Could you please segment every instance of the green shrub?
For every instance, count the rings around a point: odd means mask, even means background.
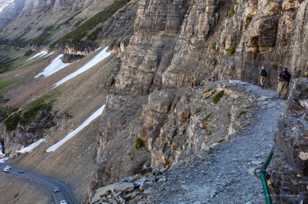
[[[236,51],[236,48],[235,47],[231,47],[227,49],[226,50],[227,54],[230,56],[234,55]]]
[[[219,92],[213,96],[213,102],[214,104],[218,104],[220,100],[221,100],[224,95],[224,91],[223,90]]]
[[[1,92],[6,88],[12,83],[12,81],[6,80],[0,80],[0,92]]]
[[[145,143],[144,140],[138,137],[138,139],[137,137],[134,144],[134,148],[137,150],[139,150],[144,147],[145,147]]]
[[[232,6],[228,12],[228,16],[229,18],[233,17],[236,13],[236,11],[235,6]]]
[[[39,112],[42,111],[46,110],[47,111],[51,111],[52,107],[52,101],[44,99],[39,99],[33,102],[27,107],[25,109],[23,112],[22,118],[21,122],[24,124],[27,124],[33,121],[36,117]]]
[[[6,120],[5,119],[4,123],[6,127],[7,131],[12,131],[16,129],[21,119],[21,116],[19,112],[16,112],[8,116]]]

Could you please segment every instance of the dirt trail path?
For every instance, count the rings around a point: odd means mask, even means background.
[[[260,183],[253,174],[255,168],[259,167],[267,157],[271,150],[273,143],[274,136],[278,129],[278,123],[286,108],[284,102],[278,99],[275,93],[271,91],[263,90],[255,86],[247,85],[250,92],[258,97],[258,111],[255,122],[249,127],[237,135],[228,143],[219,145],[209,152],[205,152],[193,161],[180,165],[167,174],[167,182],[161,186],[157,186],[155,190],[154,199],[155,203],[174,204],[207,204],[211,203],[216,204],[220,203],[231,204],[242,204],[263,203],[263,192]]]

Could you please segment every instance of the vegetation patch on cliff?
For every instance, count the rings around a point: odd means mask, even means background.
[[[2,91],[4,90],[10,85],[12,84],[12,81],[8,80],[0,80],[0,93],[4,92]]]
[[[214,104],[218,104],[220,100],[221,100],[224,95],[225,94],[223,90],[214,95],[212,100]]]
[[[64,44],[70,42],[79,42],[83,40],[96,40],[97,33],[101,30],[98,28],[96,28],[98,25],[103,23],[114,14],[121,8],[127,4],[130,0],[115,0],[114,3],[88,20],[83,23],[75,30],[67,34],[61,39],[56,43],[59,44]],[[91,32],[94,28],[96,30],[95,31],[91,33]]]
[[[227,48],[226,51],[229,56],[231,56],[235,54],[236,52],[236,48],[234,47],[229,47],[231,48]]]
[[[141,148],[145,147],[145,141],[144,140],[140,138],[136,138],[134,145],[135,149],[138,150],[143,149]]]
[[[56,30],[57,29],[53,26],[48,26],[38,37],[34,38],[31,42],[33,45],[37,45],[37,46],[41,45],[45,45],[49,43],[49,39],[53,34]]]
[[[4,123],[6,127],[7,131],[15,131],[19,124],[24,125],[26,125],[32,122],[36,119],[36,117],[40,112],[45,111],[49,112],[52,110],[52,106],[55,100],[55,95],[53,94],[50,94],[43,96],[35,100],[21,109],[11,114],[6,118]]]

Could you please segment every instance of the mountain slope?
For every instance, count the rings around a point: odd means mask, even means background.
[[[65,0],[65,1],[24,0],[22,8],[14,11],[17,12],[17,16],[11,19],[10,23],[3,28],[0,34],[1,39],[6,40],[11,40],[18,39],[26,42],[32,40],[40,44],[45,45],[58,39],[68,32],[72,31],[75,28],[81,23],[91,17],[111,4],[113,0],[96,1],[94,0],[72,1]]]
[[[273,114],[277,120],[284,109],[280,101],[271,97],[270,102],[259,98],[259,91],[251,93],[249,87],[259,88],[241,81],[257,84],[259,77],[259,69],[263,64],[270,75],[265,88],[276,89],[279,72],[287,66],[294,77],[305,76],[307,71],[307,16],[308,0],[193,0],[165,0],[71,1],[59,0],[55,1],[27,0],[24,7],[15,19],[3,29],[0,36],[4,45],[0,52],[5,69],[0,78],[4,88],[1,94],[1,133],[9,154],[13,157],[10,162],[60,179],[70,184],[78,199],[87,202],[100,202],[100,191],[105,199],[105,186],[124,179],[130,181],[153,173],[159,175],[175,167],[215,146],[222,152],[217,152],[217,163],[213,162],[213,169],[207,169],[210,177],[200,181],[208,182],[215,186],[220,185],[220,179],[215,181],[216,171],[231,176],[219,167],[227,156],[228,148],[241,148],[244,144],[253,145],[247,140],[253,136],[249,130],[256,130],[259,137],[251,139],[261,145],[247,150],[254,157],[257,150],[268,151],[261,139],[265,139],[264,133],[272,134],[268,128],[276,128],[276,120],[269,122],[270,127],[261,128],[268,120],[264,117]],[[15,151],[40,139],[47,140],[32,152],[20,155]],[[98,118],[79,132],[85,121],[105,104],[105,109]],[[54,151],[45,152],[73,132],[77,134]],[[35,77],[49,67],[58,69],[51,76]],[[230,197],[218,189],[219,197],[209,198],[218,202],[220,197]],[[162,198],[171,201],[181,199],[180,195]],[[101,59],[100,54],[104,50],[109,57]],[[235,168],[237,163],[232,161],[229,168]],[[33,57],[40,53],[49,53],[45,56]],[[190,193],[186,202],[194,201]],[[134,196],[142,195],[144,188]],[[248,176],[247,172],[240,170],[241,174]],[[255,116],[263,120],[255,122]],[[240,162],[247,160],[244,154]],[[245,182],[253,182],[250,176]],[[127,196],[128,202],[136,202]],[[273,108],[274,104],[278,104],[278,109]],[[53,66],[55,61],[61,66]],[[187,192],[195,190],[188,187]],[[238,153],[233,150],[231,155]],[[201,164],[200,169],[207,165]],[[221,143],[230,143],[217,146]]]

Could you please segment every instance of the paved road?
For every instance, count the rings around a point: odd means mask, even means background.
[[[51,199],[50,198],[50,203],[55,204],[60,204],[61,201],[64,200],[69,204],[77,204],[77,202],[72,192],[68,186],[62,182],[57,180],[56,179],[45,176],[29,171],[10,165],[13,168],[7,173],[13,176],[14,176],[23,180],[31,184],[35,185],[39,187],[44,191],[48,193]],[[4,167],[9,164],[1,163],[0,164],[0,171],[4,173],[3,171]],[[55,192],[55,189],[58,189],[59,192]]]

